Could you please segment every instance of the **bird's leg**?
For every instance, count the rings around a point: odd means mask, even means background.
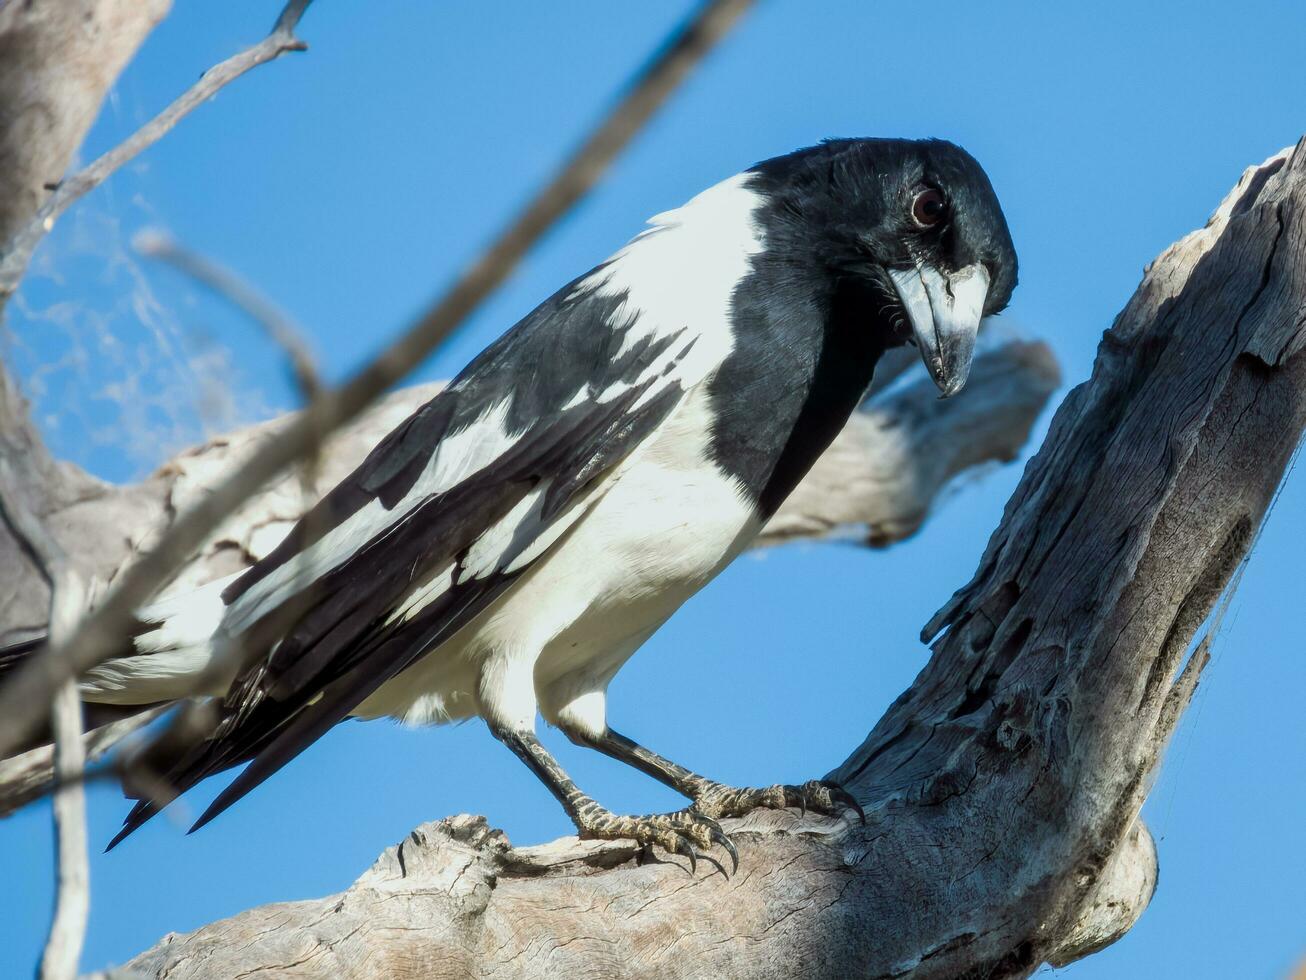
[[[714,818],[690,808],[664,814],[625,816],[612,813],[580,790],[555,759],[540,743],[533,733],[493,727],[491,732],[515,753],[550,790],[571,817],[581,838],[616,840],[628,839],[644,845],[655,845],[687,857],[694,871],[698,857],[704,857],[698,849],[707,850],[714,843],[720,844],[731,856],[737,869],[738,859],[736,849]]]
[[[856,799],[837,783],[826,780],[811,780],[801,785],[780,784],[758,788],[736,788],[719,783],[697,774],[657,754],[609,728],[597,736],[564,725],[564,731],[573,742],[592,748],[638,769],[694,801],[692,809],[715,819],[739,816],[758,808],[778,809],[794,807],[837,816],[847,810],[853,810],[865,821],[863,809]]]

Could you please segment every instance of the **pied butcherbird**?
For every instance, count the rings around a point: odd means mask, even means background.
[[[607,686],[628,658],[686,601],[745,548],[834,438],[863,396],[884,350],[912,342],[944,397],[965,385],[981,317],[1003,310],[1016,283],[1017,261],[1002,210],[986,175],[970,154],[943,140],[840,139],[762,162],[660,215],[617,253],[557,291],[474,359],[451,384],[396,428],[265,557],[243,573],[142,608],[131,647],[82,678],[82,697],[91,703],[142,704],[207,695],[211,714],[196,730],[163,738],[148,787],[114,843],[203,778],[248,762],[196,823],[207,823],[344,718],[389,716],[421,726],[478,716],[553,792],[585,838],[631,838],[694,857],[714,841],[735,853],[716,820],[761,806],[801,805],[832,814],[856,803],[832,782],[738,790],[699,776],[615,732],[608,724]],[[578,788],[534,735],[537,713],[579,743],[635,766],[693,801],[682,811],[642,817],[612,814]]]

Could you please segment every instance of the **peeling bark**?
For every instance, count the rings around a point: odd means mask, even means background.
[[[934,641],[931,661],[832,777],[843,781],[868,810],[867,826],[785,812],[757,813],[726,824],[740,848],[740,874],[687,876],[679,863],[646,860],[630,845],[564,840],[517,850],[479,817],[458,817],[421,827],[343,893],[320,900],[262,907],[165,941],[127,964],[134,976],[182,978],[264,971],[286,977],[829,977],[1027,977],[1044,962],[1062,965],[1102,947],[1127,931],[1144,909],[1155,885],[1155,848],[1137,816],[1162,752],[1191,697],[1207,658],[1205,641],[1188,650],[1247,553],[1306,423],[1306,142],[1248,171],[1206,226],[1160,255],[1100,346],[1092,377],[1066,397],[973,576],[925,628]]]

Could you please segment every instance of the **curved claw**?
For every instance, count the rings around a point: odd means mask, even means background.
[[[688,858],[690,863],[690,868],[689,872],[692,876],[696,873],[696,869],[698,854],[688,839],[677,833],[674,838],[676,843],[675,852]]]
[[[732,860],[732,873],[737,872],[739,864],[739,858],[737,850],[733,842],[723,831],[714,828],[711,832],[711,836],[713,841],[727,851]]]
[[[866,822],[866,816],[863,808],[857,799],[841,786],[833,783],[828,789],[832,799],[857,813],[861,824],[864,826]]]
[[[724,869],[723,865],[710,855],[705,853],[700,853],[699,857],[706,862],[712,865],[727,881],[731,875]]]

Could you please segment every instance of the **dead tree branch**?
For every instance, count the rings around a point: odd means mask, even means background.
[[[741,874],[693,877],[670,863],[638,863],[632,847],[567,839],[517,850],[479,818],[462,817],[423,826],[339,896],[256,909],[164,942],[127,964],[138,976],[183,979],[264,971],[287,977],[613,976],[626,978],[741,977],[1014,978],[1088,954],[1122,935],[1145,909],[1155,880],[1155,849],[1136,818],[1159,758],[1196,686],[1207,652],[1192,642],[1244,559],[1306,425],[1306,146],[1306,141],[1248,172],[1206,226],[1160,255],[1102,342],[1092,377],[1069,394],[1018,487],[974,577],[927,626],[934,654],[922,673],[835,773],[867,808],[866,827],[786,812],[757,813],[728,827],[740,846]]]
[[[163,585],[224,519],[283,470],[312,453],[319,440],[352,419],[430,354],[506,277],[529,248],[595,184],[610,162],[750,5],[752,0],[710,0],[671,40],[635,81],[629,90],[580,147],[510,225],[416,324],[343,386],[323,392],[273,440],[264,441],[242,466],[181,515],[146,554],[123,573],[98,607],[85,618],[67,641],[52,645],[21,668],[0,693],[0,758],[4,757],[46,718],[51,697],[61,684],[110,657],[129,627],[133,611]],[[302,11],[308,0],[288,6]]]
[[[40,967],[40,980],[72,980],[77,974],[89,916],[90,898],[88,843],[85,789],[82,780],[86,759],[82,738],[82,708],[76,682],[70,680],[57,691],[52,708],[55,792],[53,805],[56,834],[57,883],[55,911]],[[69,634],[83,611],[84,595],[79,578],[66,562],[61,562],[62,571],[52,579],[51,634],[58,641]]]
[[[266,40],[209,70],[195,86],[124,142],[73,176],[59,181],[109,88],[148,32],[168,12],[168,1],[72,0],[57,4],[7,4],[0,9],[0,165],[0,311],[21,280],[35,247],[70,205],[168,132],[184,115],[244,72],[303,44],[292,35],[310,0],[290,0]],[[16,384],[0,366],[0,459],[6,460],[30,499],[41,502],[40,516],[83,501],[113,495],[113,491],[69,464],[53,461],[30,420]],[[33,608],[32,592],[41,588],[31,579],[5,597],[12,608]],[[22,542],[0,537],[0,557]],[[85,549],[79,548],[75,563],[86,561]]]
[[[282,309],[231,271],[214,261],[182,245],[170,236],[160,231],[143,231],[134,236],[132,245],[139,254],[168,264],[246,314],[284,353],[291,366],[296,384],[305,403],[311,401],[323,388],[313,355],[305,338],[305,334]]]
[[[57,858],[57,879],[55,911],[39,969],[40,980],[71,980],[76,976],[88,920],[90,898],[85,791],[82,781],[85,759],[82,737],[82,708],[75,681],[69,681],[58,690],[52,707],[53,765],[55,784],[54,815]],[[0,517],[23,547],[50,589],[50,632],[57,640],[68,634],[84,610],[84,589],[64,550],[29,509],[7,462],[0,456]]]
[[[285,52],[306,50],[306,45],[293,34],[297,24],[311,0],[291,0],[283,9],[270,34],[262,41],[207,70],[199,81],[126,140],[97,159],[83,170],[58,182],[53,192],[32,216],[11,236],[0,258],[0,305],[16,290],[34,250],[62,214],[78,199],[99,185],[122,166],[156,143],[174,127],[178,121],[229,83],[255,67],[275,59]],[[47,64],[48,68],[62,63],[62,58],[52,55]]]

